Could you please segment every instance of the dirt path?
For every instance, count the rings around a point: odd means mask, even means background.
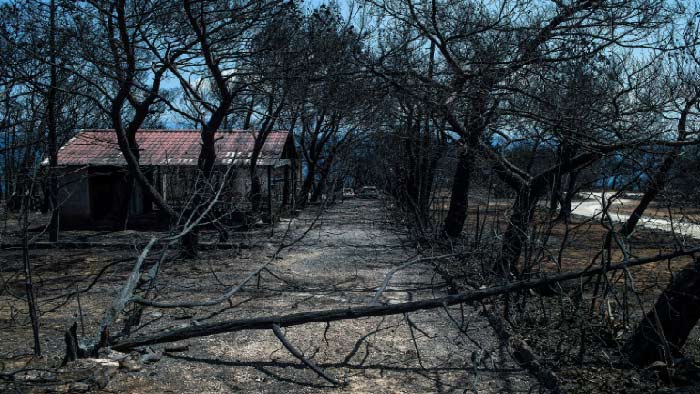
[[[672,221],[658,218],[642,217],[638,225],[646,228],[668,232],[672,232],[682,237],[687,237],[696,239],[700,239],[700,225],[680,220]],[[599,218],[603,211],[603,204],[614,192],[603,193],[599,192],[590,192],[587,198],[577,201],[572,202],[573,207],[572,214],[591,218]],[[624,207],[628,208],[636,206],[638,202],[634,200],[619,198],[611,201],[608,211],[611,220],[615,222],[624,222],[629,219],[630,215],[619,212]]]
[[[133,373],[122,373],[109,385],[111,390],[135,392],[187,392],[210,393],[235,392],[265,393],[312,392],[369,393],[480,392],[527,392],[533,383],[527,374],[512,364],[509,356],[500,357],[491,330],[483,319],[466,307],[464,316],[456,306],[449,311],[458,322],[464,320],[464,329],[469,338],[461,335],[444,310],[413,313],[409,316],[410,326],[404,316],[360,319],[329,324],[311,324],[286,330],[287,339],[329,374],[347,383],[345,387],[333,387],[304,366],[283,348],[271,331],[251,331],[189,340],[189,351],[164,357],[160,362]],[[270,274],[264,274],[259,286],[250,286],[232,302],[241,306],[231,310],[220,309],[217,318],[226,319],[368,304],[387,272],[415,256],[408,243],[387,217],[381,202],[356,200],[334,205],[323,213],[304,239],[282,253],[281,258],[273,263]],[[395,274],[380,302],[397,302],[444,295],[444,288],[428,266],[417,264]],[[223,282],[234,283],[256,268],[260,262],[253,258],[225,263],[226,270],[218,270],[217,277]],[[308,209],[298,219],[278,225],[276,243],[288,225],[290,230],[287,239],[294,239],[302,234],[317,217],[315,209]],[[168,325],[186,324],[167,314]],[[181,285],[191,280],[181,273],[176,280]],[[484,360],[477,365],[471,361],[477,358]]]

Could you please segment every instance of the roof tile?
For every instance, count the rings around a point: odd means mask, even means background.
[[[140,153],[139,164],[144,165],[197,165],[201,144],[200,130],[177,130],[145,129],[138,131],[136,135]],[[59,149],[58,158],[58,165],[116,165],[120,166],[127,165],[118,146],[115,130],[111,129],[101,129],[97,130],[83,130]],[[216,135],[216,143],[217,165],[247,165],[252,154],[254,143],[254,133],[248,130],[239,130],[223,131],[219,130]],[[290,135],[288,131],[273,131],[268,135],[258,162],[263,165],[281,158],[285,144]]]

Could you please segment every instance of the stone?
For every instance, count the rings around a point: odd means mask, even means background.
[[[141,356],[140,361],[142,363],[154,363],[160,361],[162,357],[161,354],[156,353],[152,352],[150,352]]]
[[[69,392],[74,393],[82,393],[87,392],[91,389],[90,388],[89,384],[82,382],[76,382],[71,384],[70,384],[68,393]]]
[[[133,357],[131,356],[120,360],[119,364],[120,368],[129,372],[137,372],[141,370],[141,366],[138,361]]]

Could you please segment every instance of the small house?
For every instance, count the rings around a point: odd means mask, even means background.
[[[58,163],[62,175],[58,202],[60,211],[60,228],[117,228],[128,203],[128,219],[134,226],[158,216],[158,208],[136,181],[130,188],[126,162],[118,146],[115,130],[81,130],[58,151]],[[203,182],[197,166],[201,145],[200,130],[149,130],[138,130],[136,136],[139,147],[139,162],[141,169],[168,204],[176,209],[185,208],[190,201],[196,182]],[[292,132],[275,130],[268,135],[257,160],[255,173],[261,185],[263,212],[271,221],[282,209],[293,208],[300,168]],[[250,211],[249,195],[251,190],[250,163],[254,148],[255,134],[249,130],[217,131],[215,176],[226,174],[226,190],[217,201],[217,211],[229,219]]]

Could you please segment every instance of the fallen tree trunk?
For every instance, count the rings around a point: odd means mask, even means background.
[[[272,329],[274,325],[285,327],[300,325],[317,322],[327,322],[369,317],[383,316],[400,314],[483,300],[495,296],[523,290],[533,289],[549,284],[596,275],[604,272],[619,270],[683,256],[689,256],[700,252],[700,247],[690,250],[673,252],[646,258],[642,258],[607,267],[601,267],[580,271],[553,275],[547,278],[536,280],[520,281],[501,286],[476,290],[438,298],[386,305],[361,306],[326,310],[305,312],[283,315],[278,315],[222,321],[175,329],[154,334],[120,340],[111,344],[112,349],[123,351],[137,347],[232,332],[247,330]]]
[[[688,338],[691,331],[700,319],[700,309],[697,304],[700,297],[700,262],[696,261],[677,273],[670,284],[661,294],[653,308],[638,325],[634,333],[626,343],[622,351],[628,356],[629,361],[638,366],[645,366],[657,361],[669,362],[676,358],[681,357],[681,350]]]
[[[33,250],[62,249],[91,249],[95,248],[112,249],[122,249],[135,247],[140,248],[144,248],[148,242],[76,242],[62,241],[60,242],[35,242],[30,245]],[[205,250],[232,249],[249,249],[250,245],[242,242],[238,243],[202,242],[198,243],[198,249]],[[22,244],[13,243],[11,244],[4,244],[0,245],[0,250],[21,250]]]
[[[144,249],[143,249],[136,262],[126,282],[115,299],[112,304],[104,313],[100,322],[96,335],[85,345],[81,346],[77,338],[76,325],[74,324],[67,332],[65,337],[66,341],[67,351],[63,363],[73,361],[78,358],[87,356],[91,357],[95,357],[99,349],[103,347],[108,343],[110,326],[116,321],[120,314],[128,304],[139,281],[141,268],[151,249],[156,244],[157,238],[152,238]]]
[[[560,386],[560,378],[549,368],[544,365],[534,351],[522,337],[509,331],[502,317],[499,316],[484,306],[483,313],[487,318],[489,323],[501,342],[508,347],[513,358],[518,364],[532,375],[547,389],[554,394],[560,394],[564,392]]]

